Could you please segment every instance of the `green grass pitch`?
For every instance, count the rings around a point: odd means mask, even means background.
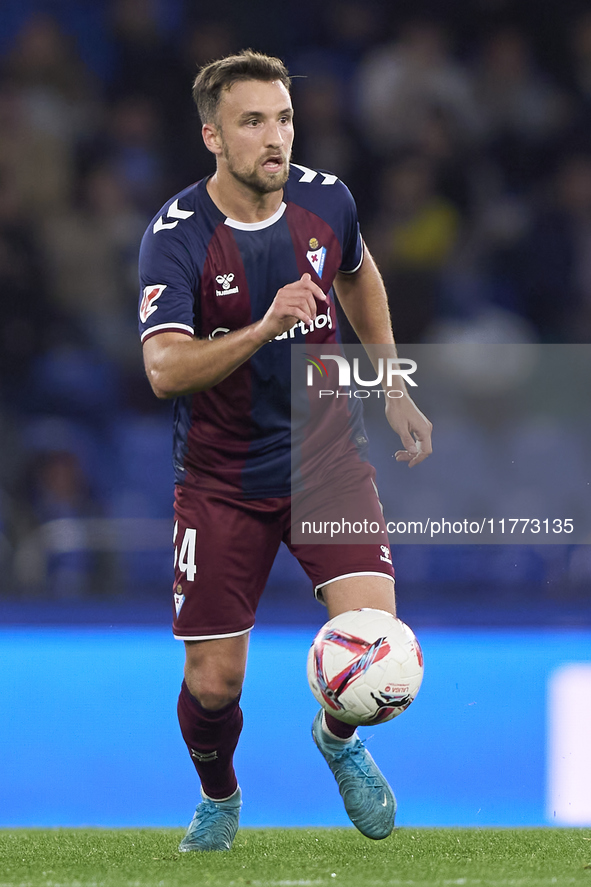
[[[390,885],[488,887],[536,887],[591,884],[591,829],[420,829],[398,829],[389,839],[373,843],[352,829],[241,829],[230,853],[179,854],[176,848],[184,831],[169,829],[108,830],[104,829],[0,830],[0,887],[189,887],[239,885],[258,887],[337,887],[354,887]]]

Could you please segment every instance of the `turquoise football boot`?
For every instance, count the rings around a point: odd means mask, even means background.
[[[180,852],[201,851],[226,851],[230,850],[239,825],[240,810],[242,805],[241,791],[239,787],[229,799],[222,801],[217,801],[204,797],[203,801],[197,806],[194,816],[183,839],[178,848]]]
[[[337,782],[348,816],[359,831],[367,837],[376,840],[383,839],[389,836],[394,828],[397,803],[391,788],[362,742],[357,737],[351,742],[345,743],[332,740],[323,729],[322,724],[323,711],[320,710],[313,721],[312,734],[315,743],[327,762]]]

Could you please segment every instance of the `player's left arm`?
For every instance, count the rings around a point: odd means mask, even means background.
[[[387,346],[387,356],[397,356],[386,292],[382,278],[372,256],[365,246],[364,258],[361,265],[355,272],[349,273],[338,272],[334,282],[334,287],[344,312],[360,340],[365,346],[378,345]],[[399,377],[395,387],[403,393],[403,397],[390,398],[386,396],[386,415],[389,423],[401,439],[404,449],[396,452],[396,461],[406,461],[410,468],[420,463],[432,452],[431,438],[432,424],[418,408],[408,394],[403,378]],[[375,349],[368,349],[369,357],[375,360]]]

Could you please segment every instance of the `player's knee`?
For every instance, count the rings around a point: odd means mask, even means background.
[[[213,688],[201,689],[196,697],[205,710],[216,711],[221,709],[230,704],[240,694],[240,688],[234,690],[228,687],[223,688]]]
[[[185,681],[192,696],[196,698],[203,708],[214,711],[223,708],[235,699],[240,694],[242,687],[242,676],[223,674],[225,675],[207,673],[202,670],[185,669]]]
[[[241,636],[236,638],[216,639],[206,642],[186,643],[185,681],[191,694],[197,699],[204,708],[211,710],[219,710],[234,700],[241,692],[245,669],[248,640],[247,636]]]

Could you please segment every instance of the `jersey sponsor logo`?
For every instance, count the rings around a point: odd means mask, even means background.
[[[155,284],[144,287],[143,294],[139,312],[142,323],[145,323],[150,316],[157,310],[158,305],[154,304],[168,285],[153,285]]]
[[[281,340],[295,337],[296,332],[299,328],[302,334],[306,335],[316,329],[320,329],[327,325],[330,330],[333,326],[331,312],[331,306],[328,304],[326,314],[318,314],[312,324],[308,325],[301,321],[297,323],[289,330],[275,337],[275,340]]]
[[[304,336],[316,329],[320,329],[326,326],[331,330],[333,327],[331,312],[331,306],[328,305],[326,314],[319,314],[311,325],[307,325],[302,321],[298,322],[289,330],[275,337],[276,341],[295,338],[296,332],[299,329]],[[224,327],[217,327],[208,336],[209,340],[229,333],[231,329]]]
[[[228,274],[221,274],[216,276],[216,282],[223,288],[220,290],[215,289],[216,297],[224,296],[234,294],[239,292],[239,286],[231,286],[235,276],[232,272]]]
[[[217,327],[209,334],[208,338],[211,340],[216,337],[224,335],[230,332],[230,328],[221,327]]]
[[[318,277],[322,278],[323,270],[327,251],[324,246],[310,249],[306,254],[308,260],[314,269]],[[311,238],[310,243],[314,242],[318,244],[317,238]]]
[[[164,215],[159,217],[153,226],[153,233],[157,233],[162,230],[173,229],[178,225],[179,220],[184,220],[194,215],[194,211],[188,211],[180,209],[178,203],[178,199],[171,204],[166,213],[166,219],[174,219],[174,221],[164,221]]]

